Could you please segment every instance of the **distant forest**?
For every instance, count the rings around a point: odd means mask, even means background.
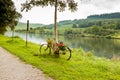
[[[88,19],[109,19],[116,18],[120,18],[120,12],[115,12],[117,13],[111,13],[105,14],[95,15],[91,15],[86,18]]]

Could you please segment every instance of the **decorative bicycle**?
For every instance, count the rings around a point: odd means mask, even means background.
[[[62,42],[56,43],[52,43],[52,40],[51,42],[49,38],[47,41],[47,44],[42,44],[39,49],[39,50],[41,54],[43,50],[46,51],[48,51],[49,55],[52,53],[53,50],[54,55],[59,56],[61,54],[66,55],[64,54],[69,53],[69,58],[68,56],[67,60],[71,60],[70,59],[72,55],[71,49]],[[43,47],[44,45],[44,49]]]

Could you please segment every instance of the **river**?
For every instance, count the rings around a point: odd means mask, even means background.
[[[93,52],[95,56],[110,58],[115,57],[120,57],[120,39],[111,39],[95,38],[82,37],[78,37],[74,38],[76,37],[64,36],[59,36],[59,40],[62,41],[70,47],[73,48],[81,48],[86,52],[91,51]],[[53,36],[49,35],[45,35],[35,34],[29,33],[28,38],[29,41],[39,44],[44,43],[46,43],[46,39],[49,38],[53,38]],[[26,34],[24,33],[15,32],[14,35],[17,36],[18,36],[25,40],[26,38]],[[5,33],[6,36],[10,36],[13,34],[10,32]]]

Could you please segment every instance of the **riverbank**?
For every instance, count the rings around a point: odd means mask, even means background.
[[[70,61],[68,61],[65,59],[69,56],[65,55],[61,55],[59,56],[61,57],[57,58],[53,55],[49,55],[45,52],[42,52],[45,54],[41,55],[39,52],[39,45],[31,43],[31,42],[28,43],[28,47],[25,46],[25,41],[19,38],[14,38],[13,42],[11,38],[0,35],[0,46],[1,46],[13,54],[17,56],[23,61],[36,67],[42,70],[44,74],[46,74],[56,80],[120,80],[120,61],[118,60],[113,59],[113,60],[103,58],[99,58],[92,55],[92,52],[83,53],[85,52],[81,49],[72,49],[72,57]],[[34,54],[38,54],[40,56],[34,56]]]
[[[116,34],[112,35],[101,36],[93,34],[70,34],[66,35],[62,34],[64,36],[73,37],[77,38],[75,37],[85,37],[94,38],[98,38],[111,39],[120,39],[120,34]]]

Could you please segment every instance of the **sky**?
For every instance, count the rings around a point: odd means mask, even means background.
[[[80,19],[84,19],[88,17],[86,16],[97,14],[112,13],[116,12],[120,12],[120,0],[81,0],[83,1],[79,0],[75,0],[77,3],[78,1],[78,10],[75,12],[71,12],[66,9],[64,12],[58,12],[57,19],[58,22],[64,20],[69,20]],[[20,12],[22,14],[22,18],[18,21],[26,23],[28,19],[30,23],[35,23],[46,24],[50,24],[54,23],[54,7],[50,7],[50,6],[42,8],[40,7],[35,7],[30,10],[31,11],[25,12],[26,11],[21,12],[21,3],[23,3],[27,0],[13,0],[13,1],[15,4],[15,6],[18,12]]]

